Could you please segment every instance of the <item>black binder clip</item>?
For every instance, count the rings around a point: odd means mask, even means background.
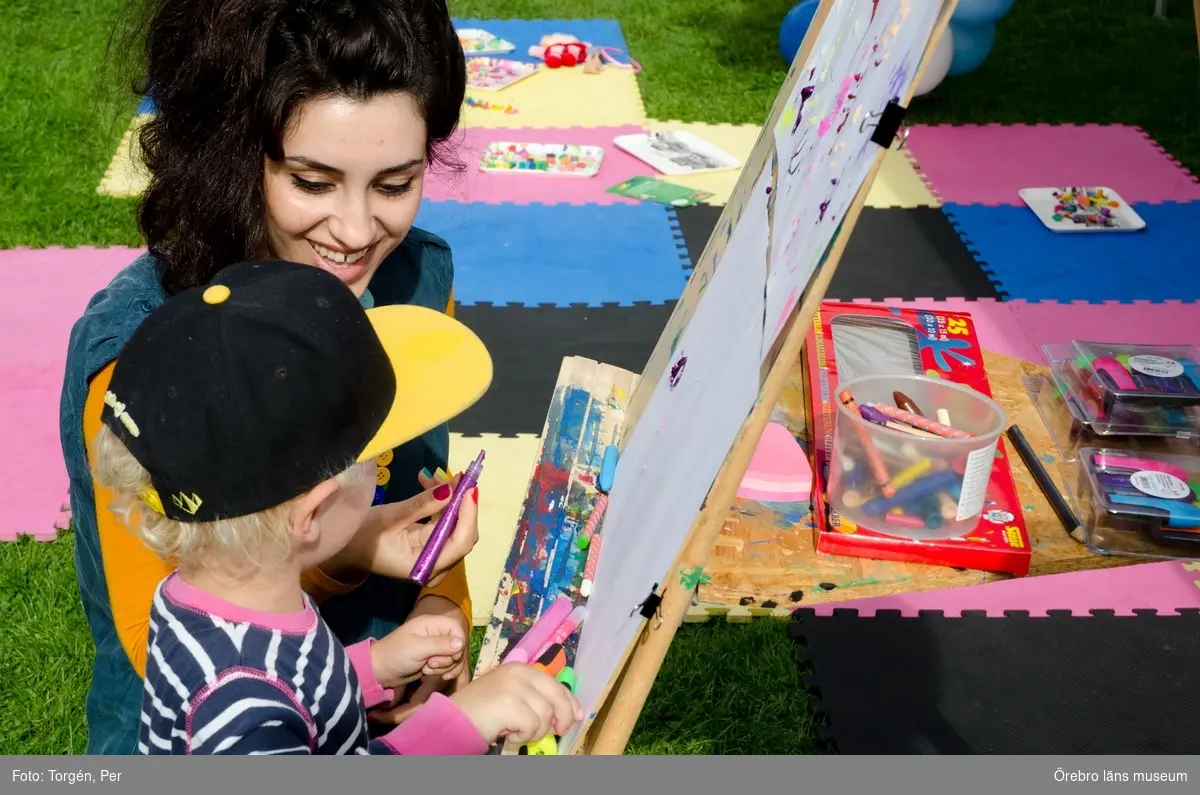
[[[867,113],[860,125],[860,132],[864,132],[869,128],[874,128],[870,141],[884,148],[889,148],[896,139],[901,140],[898,149],[903,147],[907,140],[909,129],[901,127],[906,114],[906,110],[894,97],[880,113]]]
[[[650,594],[638,605],[629,613],[631,617],[636,613],[640,614],[645,620],[655,620],[654,628],[656,629],[662,626],[662,616],[660,610],[662,598],[657,592],[660,583],[655,583],[652,588]]]

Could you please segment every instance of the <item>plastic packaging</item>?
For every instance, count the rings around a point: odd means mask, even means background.
[[[1111,448],[1085,447],[1078,452],[1075,500],[1088,535],[1088,546],[1098,552],[1161,558],[1200,558],[1200,457],[1120,450]]]
[[[997,440],[1007,421],[1000,405],[976,390],[942,380],[919,376],[887,375],[862,377],[839,387],[828,488],[830,507],[856,524],[889,535],[914,539],[954,538],[974,530],[982,513],[996,453]],[[920,416],[904,412],[895,405],[895,393],[900,393],[920,410]]]
[[[1084,418],[1099,435],[1129,434],[1174,435],[1181,432],[1195,435],[1200,431],[1197,412],[1200,401],[1200,349],[1189,345],[1141,345],[1081,342],[1077,341],[1068,346],[1048,346],[1044,348],[1056,381],[1074,400]]]
[[[1048,345],[1043,348],[1051,374],[1050,378],[1031,376],[1023,379],[1032,401],[1064,461],[1075,462],[1080,447],[1092,446],[1184,454],[1200,453],[1200,406],[1185,405],[1194,399],[1186,393],[1169,394],[1162,400],[1163,393],[1139,388],[1134,391],[1132,403],[1122,392],[1106,389],[1115,381],[1109,373],[1113,372],[1127,384],[1122,372],[1129,374],[1128,363],[1142,351],[1176,352],[1186,350],[1186,346],[1099,345],[1075,342],[1069,345]],[[1102,369],[1093,371],[1091,364],[1095,358],[1101,358]]]

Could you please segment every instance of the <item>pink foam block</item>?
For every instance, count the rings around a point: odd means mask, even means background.
[[[828,615],[836,608],[854,608],[862,615],[872,615],[881,610],[899,610],[903,615],[914,616],[921,610],[941,610],[948,616],[960,616],[963,611],[985,611],[988,615],[1002,616],[1006,610],[1026,611],[1035,616],[1045,616],[1047,610],[1067,610],[1076,615],[1087,615],[1089,610],[1111,610],[1121,615],[1134,615],[1133,610],[1154,610],[1160,613],[1171,613],[1177,610],[1200,607],[1200,563],[1165,562],[1140,564],[1117,568],[1021,578],[964,587],[821,604],[813,608],[818,615]]]
[[[5,340],[0,350],[0,432],[4,453],[0,460],[0,540],[12,540],[21,533],[48,541],[56,536],[56,527],[66,527],[68,502],[68,481],[62,455],[58,426],[59,403],[70,330],[91,297],[142,252],[126,247],[0,251],[0,339]]]
[[[906,145],[924,179],[942,203],[1002,205],[1023,205],[1017,191],[1031,187],[1101,186],[1113,188],[1128,202],[1184,202],[1200,200],[1200,183],[1139,128],[1119,125],[992,125],[913,125]]]
[[[638,203],[637,200],[608,193],[607,189],[637,175],[655,176],[653,168],[614,146],[613,140],[616,136],[645,133],[641,126],[627,125],[612,127],[582,128],[530,128],[508,129],[470,128],[463,133],[455,151],[456,156],[466,167],[464,172],[448,173],[442,169],[432,169],[425,187],[425,197],[432,200],[447,200],[493,204],[502,203],[542,203],[595,204]],[[596,145],[605,149],[600,171],[594,177],[552,176],[523,173],[486,173],[479,170],[480,159],[488,144],[503,141],[521,143]]]
[[[801,501],[808,499],[812,483],[812,472],[804,451],[785,426],[777,423],[768,423],[760,440],[736,496],[742,498],[770,502],[782,502]]]
[[[1068,344],[1074,340],[1152,344],[1184,344],[1200,340],[1200,303],[1171,302],[1157,303],[1144,302],[1091,304],[1082,302],[1062,303],[1045,302],[948,299],[944,300],[920,299],[909,301],[891,299],[880,302],[863,300],[853,302],[894,307],[968,313],[972,317],[980,346],[985,350],[1037,363],[1044,363],[1043,344]]]
[[[1152,344],[1200,344],[1200,303],[1167,302],[1163,303],[1142,302],[1126,304],[1111,303],[1097,304],[1077,303],[1061,304],[1020,301],[1006,303],[1018,325],[1035,345],[1070,343],[1074,340]],[[1039,348],[1037,362],[1043,359]]]

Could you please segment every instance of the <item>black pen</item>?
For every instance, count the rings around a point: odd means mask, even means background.
[[[1059,490],[1029,444],[1019,427],[1014,425],[1007,430],[1007,436],[1053,509],[1073,539],[1080,543],[1086,543],[1085,532],[1078,519],[1068,505],[1065,498]]]

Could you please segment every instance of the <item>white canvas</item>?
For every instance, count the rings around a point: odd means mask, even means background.
[[[766,210],[770,173],[764,170],[695,313],[672,355],[672,364],[655,389],[622,454],[601,531],[603,547],[575,660],[579,698],[587,714],[596,710],[603,691],[644,621],[635,610],[661,579],[682,546],[716,476],[759,394],[759,347],[762,335],[768,234]],[[660,585],[666,588],[680,588],[677,572]],[[579,727],[566,738],[564,747],[571,747]]]
[[[942,6],[932,0],[844,0],[833,5],[808,58],[799,70],[795,91],[774,130],[779,176],[773,221],[772,258],[767,300],[767,326],[760,353],[765,357],[783,329],[880,151],[871,140],[875,118],[893,98],[907,96]]]

